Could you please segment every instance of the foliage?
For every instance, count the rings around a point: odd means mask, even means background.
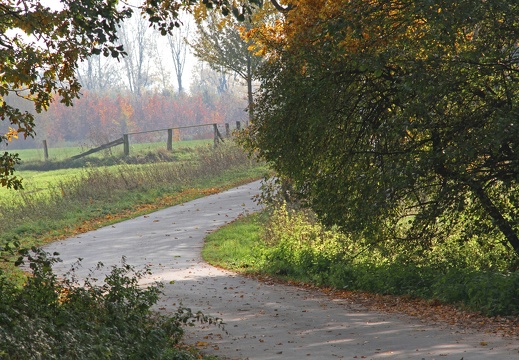
[[[291,210],[282,206],[272,212],[272,216],[254,215],[236,222],[208,236],[203,254],[205,259],[211,263],[236,271],[263,276],[267,275],[299,282],[338,289],[359,290],[375,293],[417,297],[453,304],[489,315],[519,315],[519,294],[518,289],[519,271],[502,260],[501,267],[487,267],[495,259],[506,255],[506,248],[494,249],[488,253],[481,253],[480,243],[466,244],[466,249],[460,249],[459,244],[448,244],[429,252],[427,258],[420,258],[397,248],[395,243],[387,243],[382,246],[375,246],[361,239],[353,238],[335,230],[323,227],[311,213]],[[445,258],[446,248],[450,248],[449,258]]]
[[[282,174],[294,180],[297,188],[305,193],[315,211],[326,224],[338,224],[344,231],[355,233],[374,242],[398,239],[429,249],[448,240],[454,228],[460,241],[504,242],[519,255],[519,215],[517,206],[519,157],[517,124],[519,92],[517,50],[519,5],[514,2],[487,1],[476,3],[465,1],[421,2],[409,1],[329,1],[299,0],[283,21],[256,31],[257,48],[269,59],[260,72],[261,88],[257,98],[255,120],[244,141]]]
[[[46,110],[52,100],[52,94],[57,93],[62,103],[69,105],[79,96],[80,86],[75,74],[78,62],[92,54],[101,54],[119,56],[123,51],[121,47],[115,45],[117,25],[131,14],[127,7],[118,10],[116,1],[83,0],[79,1],[62,0],[60,10],[51,9],[37,1],[24,0],[20,1],[9,0],[0,5],[0,15],[2,19],[0,26],[0,120],[8,120],[15,132],[27,137],[34,136],[34,116],[30,113],[21,111],[15,106],[11,105],[7,96],[21,97],[33,103],[36,113]],[[17,164],[16,157],[5,152],[0,158],[0,178],[2,186],[13,187],[20,187],[21,183],[12,173],[13,166]],[[8,136],[0,136],[0,142],[8,141]]]
[[[330,275],[330,271],[335,264],[343,263],[347,254],[355,253],[357,249],[348,247],[356,245],[346,242],[344,236],[335,232],[323,229],[319,224],[314,224],[308,221],[309,214],[302,212],[291,212],[283,205],[278,209],[274,211],[264,231],[263,238],[266,244],[266,249],[262,252],[269,271],[279,275],[300,278],[308,277],[313,282],[319,285],[325,284]]]
[[[167,137],[165,129],[176,127],[211,124],[218,123],[221,127],[225,123],[234,124],[238,121],[243,122],[246,118],[245,108],[247,103],[237,96],[215,97],[209,100],[200,94],[185,95],[179,96],[165,95],[158,93],[146,93],[137,98],[123,93],[117,94],[99,93],[83,90],[81,99],[76,100],[73,107],[69,107],[62,104],[53,103],[45,113],[34,115],[38,125],[38,135],[33,139],[13,139],[9,144],[9,148],[16,149],[32,147],[41,147],[41,140],[45,139],[49,147],[54,147],[64,142],[87,143],[98,146],[122,137],[123,133],[159,130],[164,130],[141,135],[137,138],[132,137],[130,142],[149,142],[158,138],[165,142]],[[180,131],[180,140],[186,140],[212,137],[212,129],[209,125],[201,128],[185,128]]]
[[[52,272],[52,264],[58,260],[43,251],[35,248],[26,253],[32,273],[23,287],[17,287],[0,277],[0,345],[0,357],[8,359],[34,359],[38,358],[53,359],[71,358],[78,359],[163,359],[181,358],[181,353],[173,354],[173,346],[180,342],[183,331],[183,327],[197,321],[219,324],[220,320],[198,313],[192,313],[190,309],[179,307],[177,311],[170,316],[159,315],[151,310],[161,293],[161,284],[156,284],[143,288],[139,286],[139,279],[150,274],[148,268],[138,271],[123,261],[120,267],[113,267],[102,284],[94,278],[94,272],[80,283],[74,278],[74,268],[63,278],[59,278]],[[100,263],[96,271],[103,269]]]
[[[251,17],[239,22],[234,18],[222,15],[215,12],[209,12],[206,7],[200,4],[194,12],[198,35],[192,43],[190,43],[195,55],[200,59],[208,63],[210,67],[216,71],[233,73],[246,82],[248,91],[248,108],[250,116],[252,116],[253,98],[252,82],[254,79],[257,70],[262,61],[261,57],[253,53],[249,48],[252,45],[250,40],[245,39],[243,35],[250,30],[266,17],[265,11],[257,9],[252,12]]]

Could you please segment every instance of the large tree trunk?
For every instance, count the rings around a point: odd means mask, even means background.
[[[498,227],[500,231],[504,234],[509,244],[513,248],[517,255],[519,255],[519,238],[517,234],[514,230],[509,222],[503,216],[499,210],[488,196],[485,191],[479,183],[473,181],[468,184],[471,189],[476,195],[481,203],[481,204]]]
[[[253,76],[252,71],[252,63],[251,65],[252,60],[250,54],[247,59],[247,76],[246,83],[247,81],[248,101],[248,112],[249,124],[246,125],[249,125],[253,120],[253,111],[254,113],[253,106],[254,106],[253,101],[253,95],[252,80]]]

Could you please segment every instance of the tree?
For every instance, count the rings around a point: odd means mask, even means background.
[[[61,102],[69,104],[79,95],[80,85],[75,75],[78,62],[93,54],[119,56],[123,49],[115,45],[117,25],[130,14],[128,8],[117,9],[116,1],[86,0],[62,0],[60,9],[51,9],[38,1],[20,0],[7,0],[0,4],[0,72],[0,118],[9,122],[12,126],[10,132],[0,137],[0,142],[6,142],[16,134],[21,134],[26,138],[34,135],[34,116],[29,112],[22,112],[7,101],[7,95],[13,95],[27,99],[33,102],[36,112],[41,112],[48,107],[54,92],[59,93]],[[19,188],[22,184],[13,173],[14,166],[20,161],[17,155],[5,152],[0,157],[0,185],[10,187]]]
[[[182,79],[185,67],[187,51],[188,46],[186,42],[186,39],[190,32],[189,23],[188,23],[172,34],[167,36],[169,46],[174,67],[175,74],[177,79],[178,91],[180,93],[184,92],[184,89]]]
[[[125,50],[126,54],[123,58],[124,69],[126,74],[127,85],[130,92],[137,96],[141,96],[144,88],[150,85],[150,63],[152,55],[153,43],[148,24],[144,18],[138,17],[134,21],[122,23],[119,32],[119,37]]]
[[[360,234],[373,241],[393,239],[410,242],[425,250],[455,233],[461,241],[475,236],[493,246],[501,240],[519,255],[519,183],[519,125],[519,61],[519,3],[487,1],[477,3],[466,1],[416,2],[408,0],[394,1],[341,1],[299,0],[286,15],[286,20],[258,30],[256,35],[257,47],[266,54],[267,61],[260,71],[261,88],[255,109],[255,119],[246,142],[282,174],[290,176],[324,222],[341,226],[343,230]]]
[[[52,94],[57,93],[61,102],[71,106],[73,100],[79,96],[81,86],[76,73],[79,63],[91,55],[112,56],[118,58],[124,54],[122,46],[117,44],[118,38],[118,27],[124,19],[129,18],[136,8],[162,36],[170,33],[180,25],[179,14],[182,9],[189,9],[198,1],[194,0],[186,1],[142,0],[137,8],[115,0],[62,0],[54,3],[55,9],[42,4],[42,0],[5,0],[0,5],[0,119],[7,120],[11,126],[7,133],[0,135],[0,141],[4,143],[21,133],[24,137],[32,137],[35,133],[34,116],[29,112],[21,111],[6,100],[9,94],[25,98],[33,103],[36,112],[44,111],[54,98]],[[225,0],[204,0],[205,7],[218,9],[225,15],[232,14],[242,20],[252,13],[252,8],[262,4],[263,0],[251,0],[240,2]],[[14,174],[14,169],[20,160],[17,155],[5,151],[0,157],[0,186],[20,188],[22,183]]]
[[[200,59],[208,63],[215,71],[236,73],[247,84],[249,118],[251,119],[253,114],[253,82],[256,71],[261,63],[262,58],[254,54],[249,50],[250,42],[245,40],[241,34],[252,29],[252,18],[247,18],[239,23],[233,18],[224,16],[215,12],[208,12],[205,7],[200,6],[195,13],[195,17],[198,36],[191,45],[195,55]]]
[[[104,57],[100,55],[93,55],[88,57],[78,65],[77,77],[82,87],[88,90],[101,91],[105,91],[119,85],[121,80],[120,75],[112,59]]]

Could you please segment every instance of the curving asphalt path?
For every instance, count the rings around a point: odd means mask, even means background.
[[[184,305],[224,319],[226,332],[214,326],[200,325],[187,329],[186,341],[204,348],[206,352],[229,359],[356,359],[479,360],[519,360],[519,340],[499,337],[491,334],[467,331],[454,327],[428,325],[416,319],[398,315],[372,312],[344,300],[334,300],[316,291],[275,284],[263,283],[212,267],[201,259],[200,253],[205,235],[245,213],[259,210],[251,198],[259,192],[259,181],[231,190],[116,224],[69,239],[51,244],[45,250],[58,252],[64,261],[54,266],[58,273],[67,271],[78,258],[82,258],[82,267],[75,272],[80,277],[85,276],[100,261],[106,265],[119,265],[123,255],[128,263],[138,268],[147,263],[154,274],[143,282],[162,281],[165,285],[165,294],[156,307],[161,311],[175,311],[180,302]]]

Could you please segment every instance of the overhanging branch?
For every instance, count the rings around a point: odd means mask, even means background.
[[[277,0],[271,0],[271,2],[275,8],[279,11],[283,13],[285,13],[293,9],[294,6],[291,4],[289,4],[286,6],[281,5]]]

